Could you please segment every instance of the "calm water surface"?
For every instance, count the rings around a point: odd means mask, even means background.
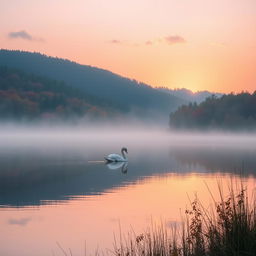
[[[112,249],[114,234],[119,235],[120,230],[125,234],[132,229],[139,234],[154,222],[162,221],[170,228],[174,222],[179,223],[181,214],[189,203],[189,198],[194,198],[195,192],[207,207],[211,202],[207,186],[218,199],[217,183],[221,182],[225,192],[231,179],[242,175],[244,183],[250,191],[255,188],[256,180],[256,135],[203,134],[175,134],[155,131],[141,132],[116,132],[110,129],[103,132],[79,130],[75,132],[69,130],[61,131],[9,131],[1,134],[0,157],[0,255],[11,256],[28,256],[63,255],[58,243],[66,250],[71,249],[74,255],[83,255],[86,247],[87,255],[93,253],[98,248],[103,251],[107,248]],[[102,161],[104,156],[113,152],[119,153],[121,146],[127,146],[129,153],[128,166],[107,166]]]

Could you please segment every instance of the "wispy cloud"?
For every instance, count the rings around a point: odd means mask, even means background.
[[[166,43],[170,45],[186,43],[187,41],[182,37],[178,35],[170,35],[168,36],[159,38],[151,39],[148,40],[143,43],[137,43],[115,39],[106,42],[116,45],[129,46],[149,46]]]
[[[10,225],[15,225],[24,226],[28,224],[28,222],[29,222],[33,219],[29,218],[21,218],[19,219],[9,219],[8,222]]]
[[[12,39],[21,38],[27,40],[33,40],[32,36],[24,30],[21,31],[14,32],[10,32],[8,35],[8,37]]]
[[[145,42],[145,45],[149,45],[147,46],[153,45],[153,42],[150,40],[149,40]]]
[[[167,43],[171,45],[174,44],[186,43],[186,40],[182,37],[178,35],[172,35],[168,36],[164,38]]]
[[[109,43],[116,44],[123,44],[123,42],[119,40],[113,39],[114,40],[110,40]]]
[[[24,30],[20,30],[22,31],[11,32],[8,34],[8,38],[11,39],[22,39],[32,41],[44,41],[42,38],[38,38],[34,37],[30,34]]]
[[[124,46],[133,47],[139,46],[139,45],[138,43],[134,43],[129,41],[124,41],[116,39],[114,39],[107,42],[115,45],[120,45]]]
[[[170,45],[185,43],[187,42],[184,38],[178,35],[172,35],[164,37],[148,40],[145,42],[145,45],[149,46],[154,45],[166,43]]]

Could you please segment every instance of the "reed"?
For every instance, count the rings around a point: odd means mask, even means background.
[[[219,187],[220,200],[218,202],[214,201],[212,209],[208,210],[202,205],[197,197],[190,203],[190,208],[185,211],[185,215],[182,223],[182,227],[175,227],[171,230],[162,224],[158,226],[154,225],[145,232],[141,234],[137,235],[133,233],[128,235],[125,240],[123,237],[119,242],[115,242],[113,254],[117,256],[256,256],[256,202],[253,195],[249,198],[253,199],[249,202],[247,190],[241,186],[238,190],[234,190],[231,185],[228,195],[225,197],[220,186]]]

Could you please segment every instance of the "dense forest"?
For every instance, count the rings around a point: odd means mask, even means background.
[[[35,76],[16,69],[4,67],[0,67],[0,120],[38,120],[54,120],[59,119],[63,120],[87,117],[90,118],[101,118],[115,115],[117,112],[114,107],[100,99],[93,97],[78,89],[66,85],[65,83],[39,76]]]
[[[208,98],[203,102],[199,104],[193,103],[186,105],[181,106],[178,110],[170,114],[170,127],[174,128],[193,129],[193,128],[200,129],[227,129],[231,130],[246,129],[256,129],[256,90],[253,94],[245,93],[224,95],[219,98],[212,96]]]
[[[139,113],[140,117],[147,115],[150,117],[163,115],[166,119],[171,111],[176,110],[178,106],[185,104],[185,101],[169,94],[162,92],[147,85],[127,78],[122,77],[111,72],[101,69],[85,65],[81,65],[64,59],[50,57],[39,53],[35,53],[20,51],[0,50],[0,65],[21,69],[21,70],[38,75],[48,77],[55,80],[63,81],[68,85],[86,92],[93,96],[101,98],[118,106],[118,110],[122,112],[129,112],[135,115]]]

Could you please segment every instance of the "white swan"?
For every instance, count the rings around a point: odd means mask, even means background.
[[[121,151],[122,156],[121,156],[117,154],[109,154],[109,155],[105,157],[105,160],[108,162],[127,162],[128,160],[128,159],[125,155],[126,152],[128,155],[128,151],[127,148],[122,148]]]

